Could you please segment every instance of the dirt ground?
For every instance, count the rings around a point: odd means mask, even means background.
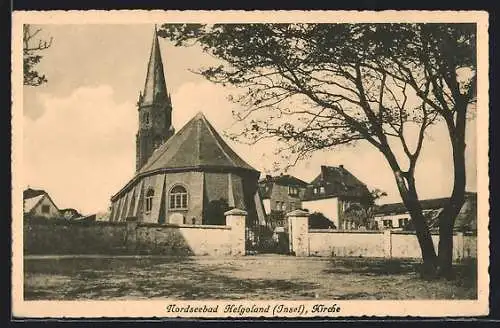
[[[417,271],[418,263],[410,261],[351,258],[322,258],[312,257],[302,258],[278,255],[260,255],[234,258],[191,257],[187,258],[155,257],[66,257],[62,256],[40,257],[27,257],[24,261],[24,296],[26,300],[70,300],[151,299],[155,298],[189,300],[216,299],[289,300],[323,299],[358,300],[382,299],[387,300],[410,299],[477,299],[476,268],[474,263],[456,266],[456,280],[425,281],[419,278]]]

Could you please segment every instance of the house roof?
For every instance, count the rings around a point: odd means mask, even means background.
[[[45,193],[39,195],[34,197],[26,198],[24,200],[23,212],[26,213],[30,213],[42,200],[45,196]]]
[[[259,180],[259,192],[263,198],[270,198],[272,191],[274,185],[289,186],[297,187],[301,188],[305,188],[308,184],[304,181],[291,175],[286,175],[272,176],[268,175],[263,179]]]
[[[139,170],[134,177],[125,187],[112,197],[112,200],[133,185],[143,176],[154,174],[158,172],[172,172],[182,170],[198,170],[211,169],[224,170],[241,169],[254,172],[256,174],[260,173],[247,163],[236,154],[222,138],[203,114],[199,112],[181,129],[158,148],[156,149],[148,160]]]
[[[50,196],[45,190],[28,188],[28,189],[24,190],[23,193],[23,203],[24,213],[28,213],[32,211],[41,201],[44,197],[45,195],[49,200],[56,208],[59,212],[59,210],[57,206]]]
[[[368,187],[341,165],[340,167],[326,166],[321,166],[321,172],[309,185],[306,190],[304,196],[304,201],[336,197],[361,197],[369,193]],[[314,188],[325,187],[325,193],[314,193]]]
[[[400,203],[396,203],[384,204],[376,207],[374,211],[376,215],[400,214],[408,212],[405,206],[401,201]],[[420,203],[423,210],[435,210],[443,208],[449,199],[450,198],[437,198],[421,200]],[[476,199],[478,194],[470,192],[466,192],[466,199]]]
[[[29,188],[23,191],[23,199],[27,199],[35,197],[46,194],[46,191],[40,189],[33,189]]]

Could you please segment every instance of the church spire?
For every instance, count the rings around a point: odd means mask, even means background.
[[[158,38],[156,24],[155,26],[150,56],[148,64],[147,73],[144,89],[142,96],[142,104],[147,105],[151,104],[155,102],[165,100],[168,96],[161,55]]]

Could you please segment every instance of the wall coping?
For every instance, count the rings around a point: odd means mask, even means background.
[[[23,224],[40,225],[44,225],[48,226],[53,225],[62,225],[69,226],[73,225],[78,226],[126,226],[126,222],[120,221],[74,221],[63,219],[26,219],[25,217]]]
[[[286,214],[286,217],[309,217],[311,213],[298,209],[296,210],[295,210]]]
[[[227,216],[246,216],[249,214],[245,211],[240,209],[235,208],[225,212],[224,215]]]
[[[341,233],[350,234],[348,233],[357,234],[383,234],[384,232],[385,231],[377,230],[348,230],[328,229],[309,229],[309,233]]]
[[[199,229],[214,229],[227,230],[231,230],[231,226],[223,225],[202,225],[182,224],[178,224],[168,223],[164,224],[156,223],[146,223],[142,222],[137,225],[138,227],[165,228],[178,228]]]

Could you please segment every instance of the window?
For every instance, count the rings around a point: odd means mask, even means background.
[[[318,193],[318,188],[314,187],[313,189],[313,193],[316,194]]]
[[[282,207],[280,206],[282,206],[280,201],[276,201],[276,210],[279,210],[277,211],[281,210]]]
[[[398,223],[400,228],[401,228],[407,225],[408,221],[409,221],[408,218],[400,218],[399,220],[398,218]]]
[[[325,193],[325,187],[321,186],[320,189],[320,193],[323,194]]]
[[[384,228],[392,228],[392,220],[383,220],[383,224]]]
[[[299,192],[298,189],[298,188],[290,186],[288,188],[288,194],[291,196],[297,196]]]
[[[144,122],[145,124],[149,124],[149,114],[150,113],[146,112],[143,117],[144,117]]]
[[[153,201],[154,195],[154,191],[153,189],[149,189],[146,194],[146,214],[148,214],[151,212],[152,208]]]
[[[50,213],[50,206],[48,205],[42,205],[41,210],[41,212],[45,214]]]
[[[183,186],[177,185],[172,188],[170,192],[170,209],[187,209],[188,203],[188,196],[187,191]]]
[[[282,202],[281,209],[282,211],[286,211],[286,203],[284,202]]]

